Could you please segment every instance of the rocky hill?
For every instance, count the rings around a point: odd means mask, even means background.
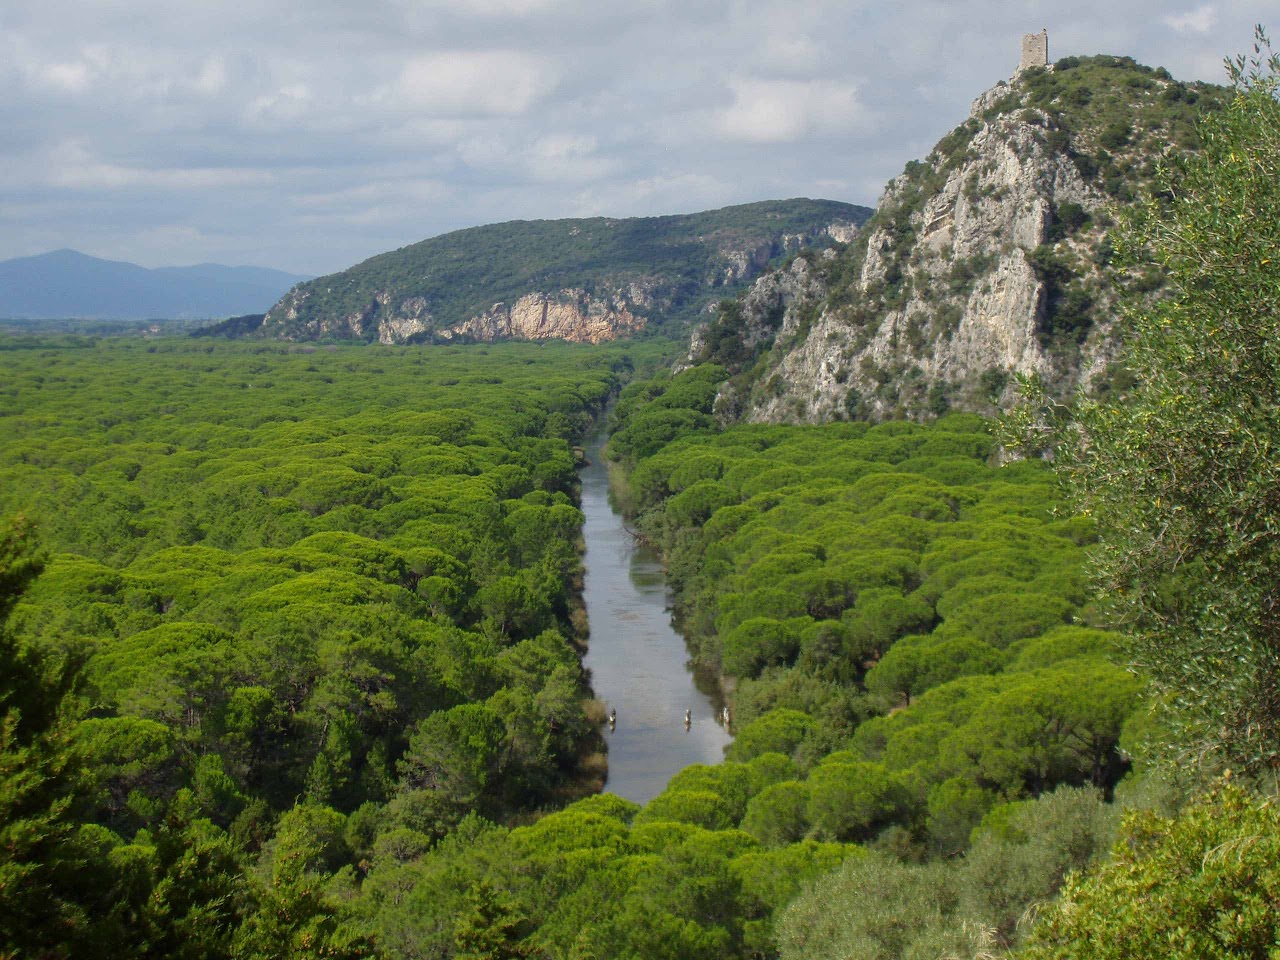
[[[757,203],[690,215],[621,219],[598,218],[504,223],[453,232],[372,258],[343,272],[298,285],[274,306],[250,335],[295,340],[334,339],[392,343],[457,340],[547,339],[599,342],[657,327],[677,330],[721,298],[734,296],[779,257],[807,245],[850,241],[871,212],[868,208],[830,201],[800,199]]]
[[[1197,148],[1196,118],[1223,103],[1225,88],[1176,82],[1165,70],[1142,67],[1126,57],[1069,58],[1003,82],[974,101],[970,117],[888,185],[876,213],[851,245],[803,254],[757,280],[750,291],[694,334],[689,361],[723,363],[736,374],[717,398],[721,418],[766,421],[817,421],[843,417],[923,417],[952,408],[989,412],[1008,397],[1011,373],[1036,371],[1063,394],[1080,383],[1101,384],[1118,342],[1115,326],[1116,272],[1107,235],[1117,209],[1148,193],[1163,155]],[[1156,292],[1161,276],[1125,276],[1127,287]]]

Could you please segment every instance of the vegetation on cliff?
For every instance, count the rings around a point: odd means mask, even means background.
[[[1131,385],[1100,399],[1083,399],[1066,423],[1042,390],[1008,422],[1007,436],[1037,451],[1052,437],[1072,505],[1099,524],[1091,569],[1103,617],[1123,628],[1121,653],[1149,679],[1148,711],[1131,736],[1150,784],[1173,777],[1194,788],[1221,770],[1221,779],[1179,812],[1131,811],[1108,858],[1068,878],[1061,900],[1043,908],[1021,956],[1039,960],[1095,957],[1256,958],[1272,956],[1280,939],[1275,803],[1277,706],[1274,607],[1276,367],[1273,320],[1280,235],[1274,227],[1280,204],[1280,63],[1260,29],[1254,57],[1232,63],[1235,89],[1228,105],[1200,126],[1201,150],[1158,171],[1157,190],[1117,232],[1117,249],[1132,278],[1151,268],[1167,276],[1167,294],[1153,305],[1139,286],[1127,292],[1125,367]],[[868,930],[883,939],[896,931],[865,906],[835,924],[814,915],[839,879],[822,880],[788,915],[782,928],[801,937],[793,956],[831,955],[806,949],[827,931],[865,957],[919,955],[900,941],[883,954],[869,948]],[[1001,941],[988,929],[960,945],[925,939],[925,951],[987,956]],[[892,904],[915,904],[938,888],[926,886]]]
[[[1075,520],[1056,519],[1060,494],[1041,460],[1006,465],[993,486],[957,455],[983,456],[976,423],[944,415],[927,434],[902,423],[829,425],[821,428],[717,427],[707,395],[726,370],[710,363],[629,393],[646,400],[623,411],[616,453],[634,464],[629,493],[640,523],[668,552],[697,655],[719,664],[731,683],[741,729],[732,754],[742,760],[758,749],[788,749],[809,774],[752,798],[742,825],[780,836],[823,835],[829,808],[847,828],[869,830],[871,851],[812,884],[774,924],[782,957],[1001,956],[1270,956],[1278,933],[1272,847],[1276,724],[1272,553],[1275,359],[1266,305],[1274,300],[1280,121],[1275,84],[1280,65],[1262,45],[1252,65],[1240,60],[1231,101],[1198,128],[1198,151],[1157,170],[1147,199],[1116,236],[1118,274],[1127,284],[1126,385],[1082,404],[1056,438]],[[1227,765],[1236,777],[1177,812],[1184,791]],[[830,765],[859,765],[838,805],[824,806]],[[1033,449],[1044,444],[1044,395],[1018,419]],[[1095,760],[1091,773],[1058,765],[1057,734]],[[1121,626],[1123,634],[1052,625],[1058,616]],[[683,405],[687,430],[675,442],[652,447]],[[1050,544],[1050,532],[1086,545],[1094,563]],[[1044,487],[1009,488],[1035,462]],[[1002,530],[991,550],[981,545],[984,522]],[[1015,556],[1020,550],[1046,565],[1046,576]],[[1114,848],[1109,845],[1124,807],[1130,808]],[[1153,275],[1163,284],[1161,298],[1149,298]],[[1009,644],[1008,632],[1043,637]],[[1061,904],[1045,906],[1066,883]]]
[[[1236,88],[1228,108],[1202,125],[1200,154],[1171,164],[1162,177],[1163,190],[1127,223],[1118,250],[1133,261],[1151,263],[1168,272],[1170,294],[1155,306],[1133,306],[1125,362],[1136,381],[1125,399],[1084,404],[1058,438],[1065,476],[1080,508],[1097,517],[1101,534],[1095,573],[1113,617],[1127,626],[1129,656],[1149,674],[1166,734],[1150,744],[1174,768],[1222,774],[1225,781],[1174,818],[1131,817],[1110,864],[1070,883],[1061,903],[1046,913],[1027,956],[1034,959],[1150,955],[1179,958],[1272,956],[1280,939],[1275,800],[1280,712],[1276,609],[1277,447],[1280,441],[1275,394],[1280,365],[1276,352],[1277,265],[1280,261],[1280,62],[1260,28],[1253,56],[1231,63]],[[1039,427],[1034,406],[1015,425]]]

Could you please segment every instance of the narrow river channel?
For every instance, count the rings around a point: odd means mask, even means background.
[[[589,463],[581,472],[581,504],[585,519],[585,602],[591,632],[585,662],[596,698],[617,712],[616,729],[606,731],[609,772],[605,790],[642,804],[662,791],[673,774],[689,764],[719,762],[731,738],[719,721],[719,706],[711,690],[700,689],[690,668],[684,639],[672,628],[669,595],[657,552],[633,537],[609,503],[607,474],[603,452],[605,433],[601,426],[585,450]],[[685,710],[691,711],[691,727],[684,726]]]

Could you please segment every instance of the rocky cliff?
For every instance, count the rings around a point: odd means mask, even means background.
[[[853,243],[836,250],[802,254],[780,270],[761,277],[749,293],[694,335],[689,362],[715,360],[738,372],[722,390],[717,407],[723,417],[767,421],[814,421],[845,417],[928,416],[954,407],[989,412],[1008,398],[1011,373],[1038,372],[1059,392],[1102,380],[1117,347],[1116,279],[1137,290],[1157,291],[1159,276],[1116,275],[1106,234],[1118,210],[1148,190],[1161,157],[1171,150],[1196,148],[1196,115],[1221,103],[1222,88],[1185,84],[1127,59],[1099,57],[1061,61],[1052,68],[1028,71],[978,97],[967,120],[887,186],[876,213]]]
[[[599,343],[634,333],[643,327],[644,319],[632,311],[632,306],[642,310],[652,304],[651,298],[638,293],[634,286],[631,291],[614,291],[610,297],[589,296],[584,290],[563,290],[554,296],[537,293],[524,296],[513,304],[496,304],[489,310],[457,326],[442,332],[442,336],[462,336],[481,341],[558,339],[574,342]]]
[[[848,242],[871,213],[868,208],[830,201],[788,200],[745,205],[697,214],[648,218],[514,222],[458,231],[373,258],[346,271],[298,285],[274,306],[252,335],[297,340],[323,339],[352,340],[389,344],[429,341],[554,338],[597,343],[659,325],[676,332],[721,298],[735,296],[779,258],[807,246]]]

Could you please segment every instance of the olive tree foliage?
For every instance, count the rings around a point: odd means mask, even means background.
[[[1280,867],[1280,814],[1274,805],[1224,780],[1171,820],[1143,810],[1129,813],[1110,861],[1093,871],[1068,878],[1060,900],[1043,913],[1025,950],[1016,955],[1024,960],[1068,960],[1084,956],[1098,960],[1158,956],[1175,960],[1273,957],[1280,937]]]
[[[1280,59],[1259,27],[1253,56],[1228,62],[1235,89],[1229,108],[1202,121],[1200,152],[1170,161],[1162,175],[1162,190],[1126,218],[1114,239],[1118,253],[1130,266],[1157,266],[1168,275],[1170,296],[1128,309],[1124,361],[1137,382],[1128,395],[1080,401],[1072,425],[1058,430],[1056,458],[1081,509],[1095,519],[1101,532],[1094,571],[1117,622],[1132,636],[1130,659],[1153,680],[1158,701],[1169,709],[1180,759],[1260,771],[1280,767],[1280,392]],[[1023,408],[1023,420],[1007,426],[1039,444],[1037,415],[1045,410],[1043,393]]]
[[[1036,799],[998,805],[983,818],[967,856],[936,858],[924,864],[900,861],[880,849],[845,860],[842,866],[808,884],[778,917],[777,940],[781,960],[825,960],[836,957],[863,960],[935,960],[960,957],[994,958],[1019,945],[1027,933],[1028,904],[1046,904],[1071,876],[1097,862],[1113,842],[1117,812],[1094,789],[1062,787]],[[1094,954],[1062,952],[1054,957],[1090,957]],[[1161,956],[1158,951],[1125,956]]]

